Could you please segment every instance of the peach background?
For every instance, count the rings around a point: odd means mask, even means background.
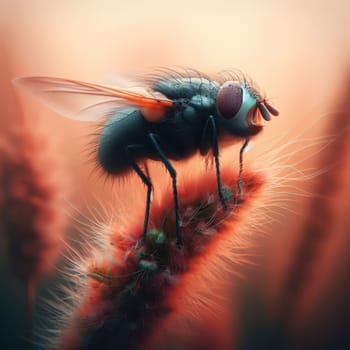
[[[189,66],[209,73],[232,67],[241,69],[252,77],[281,112],[281,116],[270,122],[247,156],[247,164],[254,166],[258,153],[262,153],[284,133],[279,145],[293,140],[303,129],[309,138],[327,134],[329,119],[319,117],[331,110],[337,95],[350,71],[350,1],[345,1],[247,1],[243,2],[223,0],[209,1],[86,1],[2,0],[0,4],[1,62],[0,122],[1,128],[16,123],[16,106],[9,81],[15,77],[31,75],[58,76],[97,82],[107,80],[111,75],[147,72],[154,66]],[[21,104],[25,114],[34,124],[38,121],[56,145],[73,188],[70,200],[80,208],[95,197],[111,200],[110,183],[105,184],[91,173],[93,166],[87,159],[86,152],[90,139],[87,135],[94,131],[94,127],[65,119],[51,112],[29,97],[21,94]],[[307,209],[307,201],[290,194],[298,202],[287,205],[298,214],[289,214],[283,209],[283,219],[262,229],[268,236],[258,238],[258,255],[255,260],[259,267],[255,272],[247,272],[247,289],[259,286],[272,305],[300,225]],[[342,254],[342,245],[349,241],[340,227],[332,240],[321,264],[324,268],[315,283],[322,289],[331,274],[337,273],[337,266],[342,266],[336,257]],[[346,221],[349,187],[345,183],[339,222]],[[301,164],[299,168],[317,166],[316,156]],[[237,158],[237,148],[225,151],[225,158]],[[299,181],[298,185],[312,191],[312,181]],[[118,194],[123,197],[128,189],[118,186]],[[310,156],[303,151],[291,160]],[[315,147],[305,152],[316,153]],[[135,186],[143,190],[136,180]]]

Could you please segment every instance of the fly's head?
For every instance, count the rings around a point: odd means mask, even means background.
[[[245,82],[230,81],[224,82],[220,87],[216,99],[216,106],[219,116],[219,125],[229,134],[246,137],[256,135],[263,127],[263,120],[268,121],[271,119],[271,115],[277,116],[279,113],[277,109],[260,96],[260,94],[252,88]]]

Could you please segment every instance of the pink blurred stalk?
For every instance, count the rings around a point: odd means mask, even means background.
[[[300,240],[297,246],[283,285],[281,293],[282,298],[280,303],[278,323],[284,333],[287,331],[295,317],[298,307],[298,303],[304,291],[310,283],[310,278],[323,251],[329,235],[334,234],[334,226],[336,222],[337,214],[334,208],[334,204],[346,180],[344,178],[344,165],[347,161],[350,153],[349,144],[349,139],[350,107],[349,100],[350,76],[349,76],[336,106],[337,112],[329,118],[328,132],[332,135],[337,135],[333,142],[323,151],[319,166],[320,169],[331,168],[320,176],[313,191],[314,195],[309,204],[309,213],[300,236]],[[283,346],[280,342],[279,346]]]
[[[0,146],[0,221],[7,236],[12,269],[16,275],[26,284],[27,314],[27,327],[31,329],[31,316],[36,282],[53,269],[62,239],[64,224],[60,202],[60,188],[55,177],[56,172],[52,159],[52,154],[48,153],[50,146],[47,137],[38,133],[22,120],[19,127],[2,139]]]
[[[4,30],[0,35],[0,54],[1,58],[0,73],[0,186],[0,224],[6,235],[8,245],[9,257],[14,273],[26,284],[27,316],[28,329],[31,328],[32,319],[31,314],[35,292],[35,286],[38,280],[51,270],[55,262],[61,241],[64,227],[64,221],[61,209],[61,178],[59,181],[53,158],[54,153],[50,153],[51,146],[48,134],[40,133],[37,120],[25,118],[14,92],[11,81],[14,77],[17,56],[13,55],[11,37]]]

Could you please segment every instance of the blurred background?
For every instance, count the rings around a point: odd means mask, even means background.
[[[67,217],[66,237],[77,235],[70,208],[89,217],[87,207],[96,205],[96,198],[107,207],[116,194],[121,198],[128,198],[128,187],[103,180],[94,170],[95,165],[90,157],[97,126],[62,118],[35,100],[14,90],[10,80],[21,76],[40,75],[55,76],[94,82],[107,82],[119,75],[148,73],[154,67],[191,67],[209,74],[225,69],[238,68],[252,77],[269,99],[280,110],[280,117],[273,119],[254,142],[246,157],[247,167],[269,172],[270,162],[285,169],[281,174],[290,185],[288,190],[279,190],[278,183],[272,184],[275,207],[265,206],[269,220],[249,234],[254,247],[246,253],[252,263],[236,267],[240,276],[232,276],[232,324],[233,341],[225,347],[231,349],[287,348],[294,349],[350,349],[350,309],[347,298],[350,292],[349,272],[350,224],[348,217],[350,205],[350,173],[348,132],[350,113],[350,2],[345,0],[277,1],[273,0],[240,2],[231,0],[203,1],[86,1],[2,0],[0,6],[0,136],[7,148],[16,148],[18,152],[9,157],[21,163],[21,146],[18,141],[23,133],[40,134],[46,141],[40,144],[38,152],[45,151],[45,157],[53,159],[54,167],[39,162],[39,173],[48,173],[58,184],[53,191],[63,198],[59,212]],[[36,349],[38,345],[29,343],[25,334],[25,294],[23,282],[13,274],[9,234],[1,234],[0,349]],[[57,281],[56,276],[45,273],[40,285],[35,307],[40,307],[41,299]],[[224,151],[223,159],[237,158],[238,146]],[[136,178],[134,185],[142,191],[142,186]]]

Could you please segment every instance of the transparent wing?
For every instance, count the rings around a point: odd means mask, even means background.
[[[157,110],[161,110],[173,106],[173,102],[165,97],[164,95],[152,93],[140,88],[120,88],[66,79],[49,77],[25,77],[14,80],[14,84],[23,87],[28,91],[32,93],[51,109],[59,114],[75,120],[94,121],[108,115],[113,111],[125,105],[142,107]]]

